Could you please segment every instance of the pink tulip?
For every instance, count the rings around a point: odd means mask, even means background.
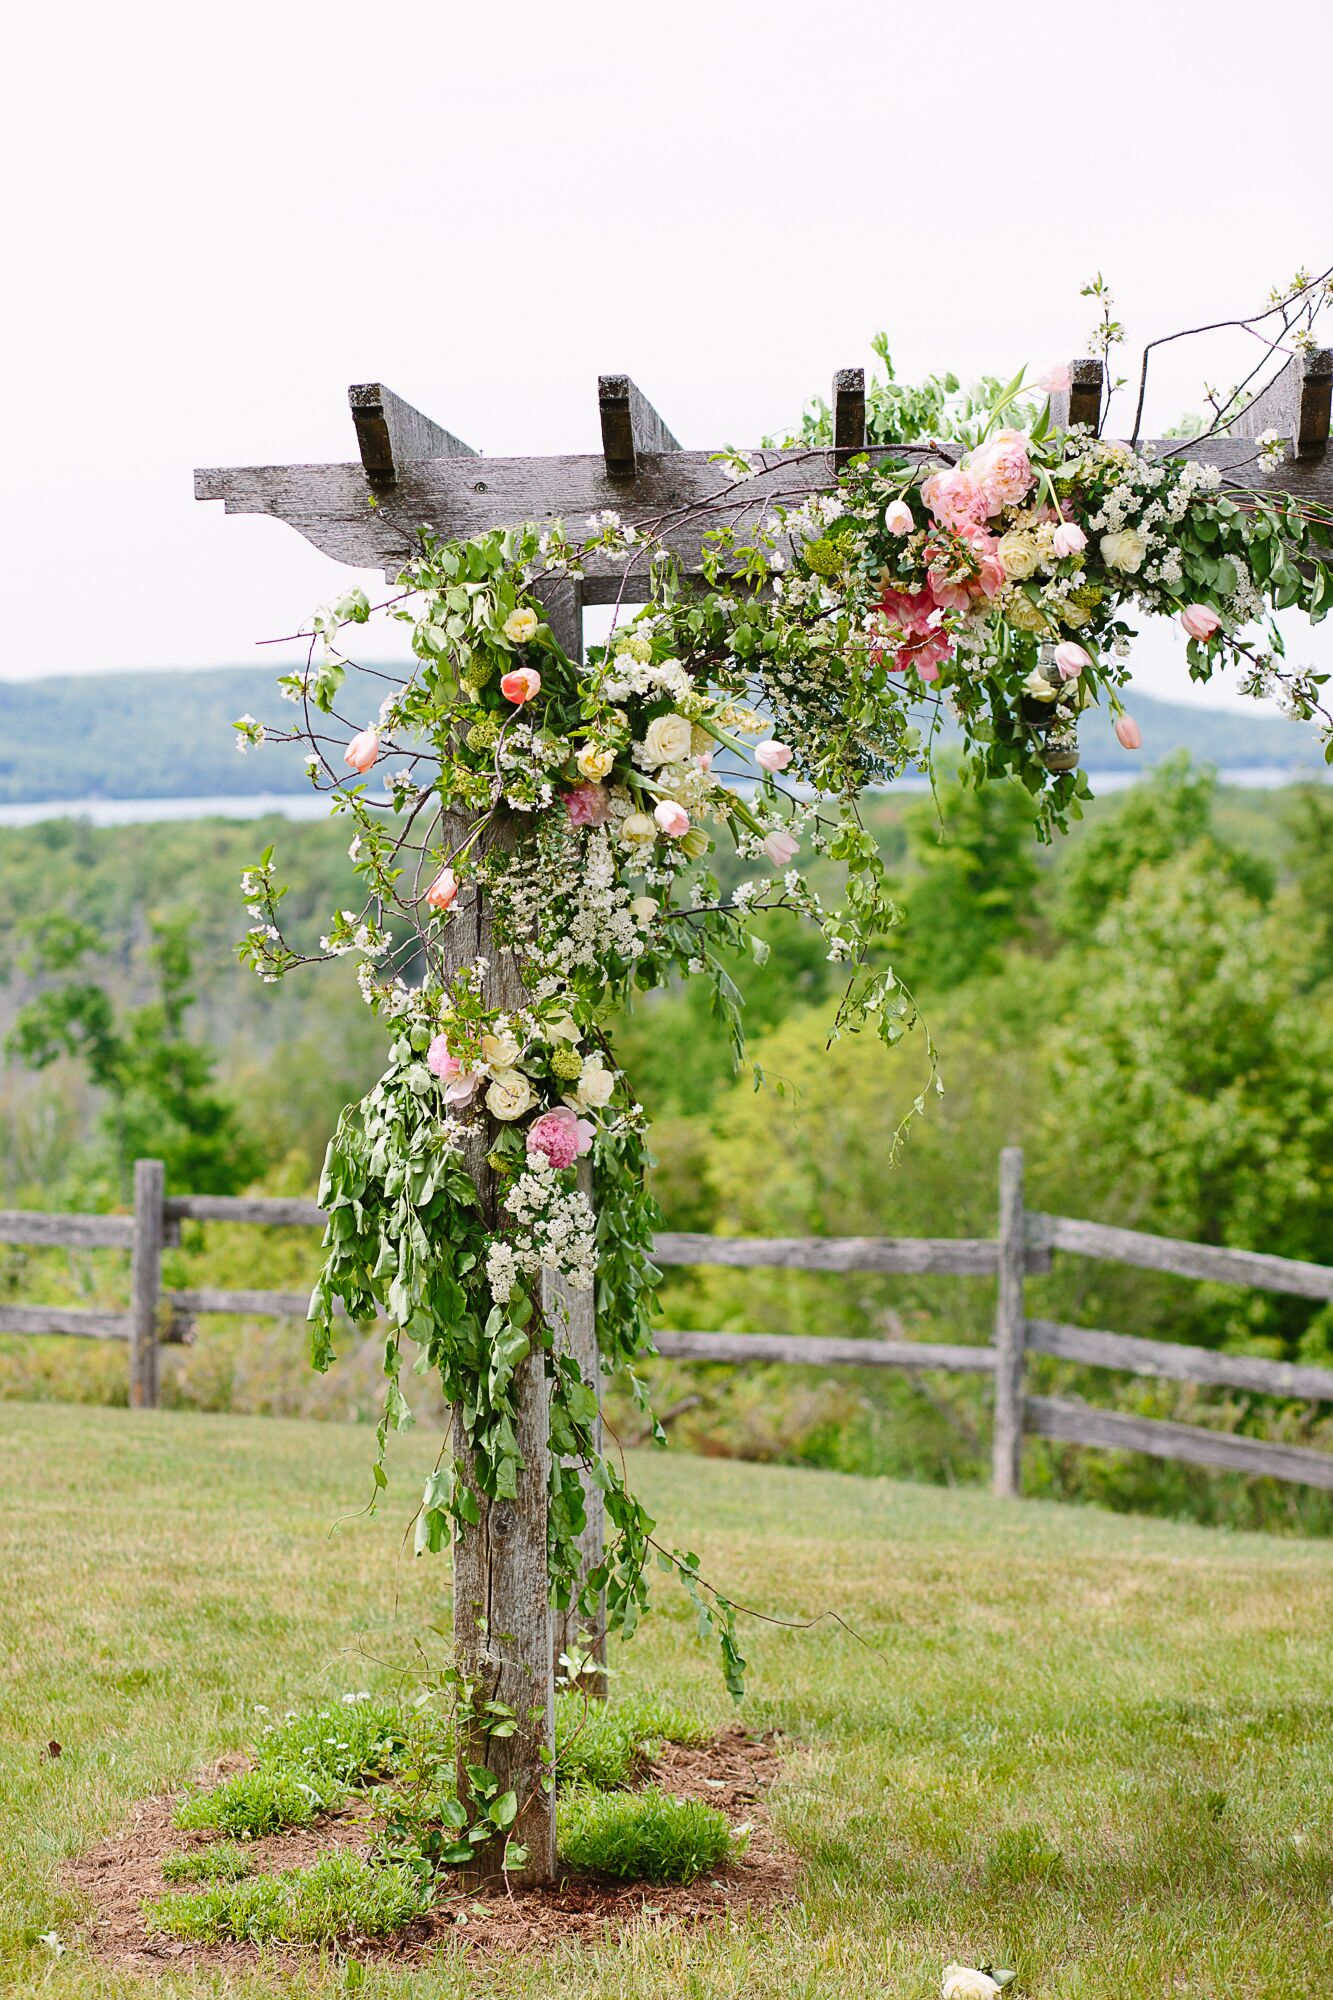
[[[798,843],[785,829],[778,828],[770,832],[763,841],[763,850],[773,867],[785,867],[797,853]]]
[[[1082,671],[1084,667],[1092,665],[1091,657],[1082,646],[1070,641],[1066,641],[1057,645],[1054,652],[1054,661],[1063,679],[1069,680],[1077,677]]]
[[[755,753],[756,761],[762,769],[770,773],[784,771],[790,764],[793,757],[793,749],[779,741],[770,739],[761,742],[757,745]]]
[[[1207,606],[1196,603],[1188,606],[1180,613],[1180,624],[1191,639],[1205,641],[1211,638],[1220,628],[1220,618]]]
[[[1050,367],[1041,375],[1036,378],[1035,386],[1050,396],[1059,393],[1066,392],[1072,387],[1072,377],[1069,365],[1058,364]]]
[[[353,737],[346,748],[345,763],[358,773],[364,775],[376,763],[379,753],[379,736],[375,728],[367,728]]]
[[[1115,721],[1115,734],[1122,747],[1128,750],[1136,750],[1142,747],[1142,734],[1138,724],[1129,715],[1121,715]]]
[[[446,866],[440,872],[425,892],[425,901],[430,908],[440,912],[448,911],[455,903],[458,893],[458,884],[452,868]]]
[[[1065,522],[1056,528],[1052,541],[1053,550],[1058,557],[1063,558],[1080,552],[1086,547],[1087,537],[1083,530],[1074,522]]]
[[[680,838],[690,831],[691,821],[688,812],[675,800],[663,799],[654,807],[654,818],[664,833],[670,838]]]
[[[885,510],[884,525],[887,532],[897,535],[904,535],[912,532],[915,525],[911,509],[904,500],[899,499],[892,502]]]
[[[516,705],[521,705],[532,699],[540,690],[542,684],[540,674],[534,669],[525,667],[511,671],[500,678],[500,689],[505,698]]]

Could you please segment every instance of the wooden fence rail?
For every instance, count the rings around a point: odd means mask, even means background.
[[[1190,1278],[1333,1301],[1333,1267],[1247,1251],[1193,1243],[1024,1208],[1022,1151],[1009,1147],[1000,1156],[998,1230],[995,1238],[726,1238],[694,1233],[663,1233],[654,1240],[654,1260],[661,1265],[982,1277],[996,1283],[995,1333],[990,1346],[719,1331],[663,1331],[656,1340],[663,1357],[736,1366],[756,1363],[974,1373],[993,1377],[992,1487],[999,1496],[1021,1495],[1023,1438],[1031,1435],[1092,1448],[1120,1450],[1333,1489],[1333,1453],[1124,1413],[1073,1399],[1028,1394],[1027,1357],[1032,1353],[1085,1366],[1293,1400],[1333,1403],[1333,1371],[1028,1317],[1026,1279],[1050,1271],[1055,1252],[1112,1261]],[[130,1251],[130,1300],[127,1310],[0,1304],[0,1334],[72,1336],[129,1343],[131,1402],[149,1408],[158,1401],[158,1356],[161,1343],[188,1338],[195,1315],[212,1314],[305,1318],[308,1293],[216,1287],[163,1290],[161,1256],[186,1220],[322,1229],[325,1213],[309,1199],[167,1195],[161,1162],[136,1162],[132,1216],[0,1211],[0,1244]]]

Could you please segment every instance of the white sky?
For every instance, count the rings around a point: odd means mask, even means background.
[[[758,441],[888,328],[900,373],[1034,369],[1085,351],[1092,314],[1078,286],[1100,268],[1112,283],[1132,340],[1252,309],[1298,266],[1331,263],[1326,128],[1317,95],[1333,46],[1328,0],[1122,0],[1118,7],[843,0],[671,0],[663,7],[486,0],[229,0],[226,4],[27,7],[10,38],[10,85],[0,155],[8,197],[6,596],[0,675],[254,661],[257,638],[286,631],[353,577],[286,528],[193,502],[193,465],[355,458],[346,384],[379,378],[484,452],[596,449],[596,374],[627,369],[689,447]],[[1258,350],[1241,334],[1171,349],[1156,378],[1150,431],[1198,404],[1202,379],[1231,380]],[[1138,663],[1145,687],[1176,696],[1189,687],[1175,647],[1152,640]]]

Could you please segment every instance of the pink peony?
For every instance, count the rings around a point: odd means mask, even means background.
[[[1035,386],[1049,396],[1068,392],[1072,386],[1072,374],[1068,364],[1057,364],[1050,367],[1042,374],[1035,378]]]
[[[971,470],[963,467],[952,467],[932,474],[925,482],[922,489],[923,499],[937,521],[950,528],[960,528],[970,524],[982,524],[993,510],[984,491]]]
[[[756,761],[763,770],[771,773],[785,770],[792,763],[793,753],[790,747],[779,741],[769,739],[758,743],[755,752]]]
[[[600,827],[606,823],[610,810],[610,797],[605,785],[590,781],[574,787],[564,794],[564,805],[570,823],[577,827]]]
[[[1142,734],[1138,724],[1129,715],[1121,715],[1115,721],[1115,734],[1122,747],[1128,750],[1136,750],[1142,747]]]
[[[653,816],[659,826],[669,838],[682,838],[690,829],[691,823],[688,811],[676,801],[671,799],[662,799],[654,807]]]
[[[1054,651],[1054,661],[1063,679],[1067,680],[1075,678],[1082,672],[1083,668],[1092,665],[1091,655],[1080,645],[1071,641],[1066,641],[1057,645]]]
[[[1087,537],[1083,530],[1074,522],[1063,522],[1056,530],[1052,539],[1053,550],[1058,557],[1063,558],[1080,552],[1086,547]]]
[[[590,1150],[595,1129],[589,1121],[578,1118],[575,1112],[567,1106],[561,1106],[542,1114],[529,1128],[526,1135],[527,1153],[542,1155],[555,1169],[565,1169]]]
[[[379,737],[375,728],[367,728],[353,737],[346,748],[345,763],[359,774],[364,775],[376,763],[379,753]]]
[[[425,892],[425,901],[429,907],[439,912],[446,912],[454,905],[458,894],[458,884],[452,869],[446,866],[440,872]]]
[[[1022,499],[1036,481],[1028,456],[1027,441],[1021,432],[1005,427],[969,456],[968,469],[984,496],[987,515],[994,514]]]
[[[887,532],[897,535],[905,535],[911,533],[915,525],[913,514],[910,508],[904,500],[898,499],[889,504],[885,511],[884,525]]]
[[[449,1051],[446,1037],[441,1033],[434,1037],[429,1046],[426,1055],[427,1066],[438,1079],[447,1080],[461,1072],[461,1064]]]
[[[763,850],[773,867],[784,867],[793,859],[798,849],[798,841],[784,829],[778,828],[767,834],[763,842]]]
[[[1207,606],[1197,603],[1187,606],[1180,614],[1180,624],[1191,639],[1205,641],[1211,638],[1218,630],[1221,622],[1217,615]]]
[[[516,705],[521,705],[532,699],[540,690],[542,684],[540,675],[535,669],[524,667],[512,671],[502,676],[500,682],[500,689],[505,698]]]

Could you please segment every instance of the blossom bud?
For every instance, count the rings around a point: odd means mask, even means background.
[[[1052,547],[1055,554],[1061,558],[1079,553],[1085,549],[1087,542],[1087,537],[1083,530],[1074,522],[1063,522],[1055,529],[1052,539]]]

